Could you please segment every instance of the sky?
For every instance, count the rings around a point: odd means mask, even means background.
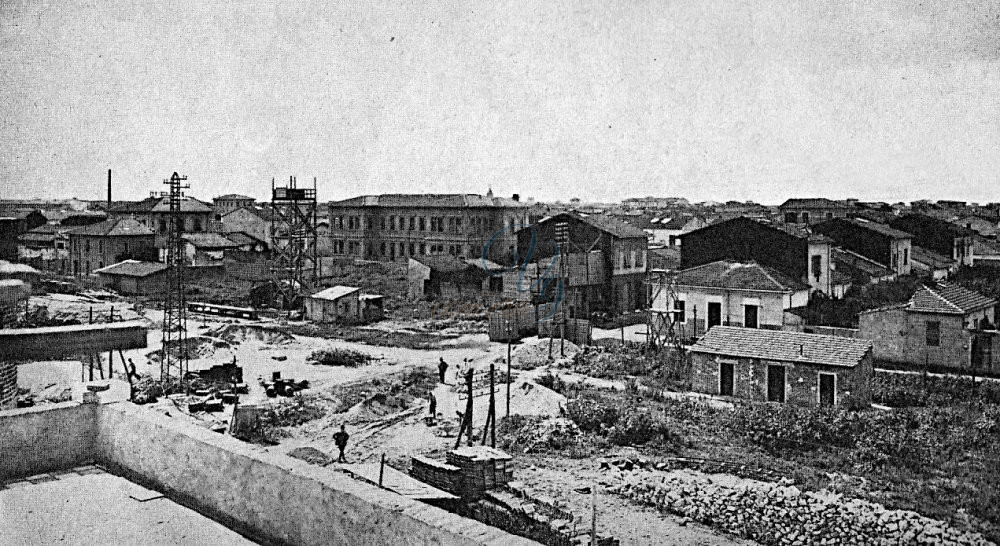
[[[4,1],[0,3],[0,197],[104,199],[108,168],[113,171],[114,199],[139,199],[166,188],[161,182],[175,171],[190,178],[190,194],[204,199],[233,192],[268,200],[272,178],[310,183],[315,176],[321,201],[378,193],[515,193],[540,200],[613,201],[636,196],[680,196],[695,201],[754,200],[768,205],[803,196],[891,201],[954,199],[979,202],[1000,200],[1000,1],[731,1],[520,1],[210,2],[187,0],[148,2]]]

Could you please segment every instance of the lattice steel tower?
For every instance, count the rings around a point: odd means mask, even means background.
[[[162,331],[161,368],[161,381],[178,380],[184,383],[188,369],[188,361],[186,307],[184,288],[184,272],[185,268],[183,230],[184,232],[184,219],[181,213],[181,203],[184,197],[183,190],[191,186],[186,183],[187,177],[181,177],[176,172],[163,183],[169,185],[169,217],[166,248],[167,280],[164,297],[164,317]]]
[[[319,272],[317,217],[316,178],[312,188],[297,188],[295,177],[290,177],[289,185],[285,187],[276,187],[272,178],[272,190],[271,233],[273,256],[272,279],[278,289],[279,299],[278,305],[283,308],[292,309],[300,304],[302,295],[318,281]]]

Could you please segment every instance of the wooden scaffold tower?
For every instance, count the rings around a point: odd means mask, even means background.
[[[277,291],[278,307],[285,309],[295,309],[300,305],[302,296],[315,285],[319,277],[316,178],[312,188],[298,188],[295,177],[291,177],[287,187],[276,187],[272,178],[271,225],[271,235],[274,258],[271,275]]]

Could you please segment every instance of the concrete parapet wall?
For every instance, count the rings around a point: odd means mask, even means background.
[[[0,412],[0,479],[29,476],[55,470],[69,468],[95,459],[96,415],[97,405],[81,405],[75,401],[59,404]]]
[[[135,481],[154,487],[237,530],[264,542],[283,544],[532,544],[527,540],[375,487],[326,468],[315,467],[283,455],[272,454],[229,437],[173,420],[157,413],[128,403],[102,405],[97,434],[97,457]]]

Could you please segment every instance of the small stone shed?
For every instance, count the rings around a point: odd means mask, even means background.
[[[873,372],[872,341],[836,336],[810,334],[798,332],[715,326],[691,348],[693,390],[704,393],[751,400],[794,404],[803,406],[836,405],[862,407],[870,405]]]
[[[304,298],[305,318],[310,321],[319,322],[349,322],[358,321],[360,316],[360,309],[359,298],[361,291],[359,287],[341,286],[333,286]]]

